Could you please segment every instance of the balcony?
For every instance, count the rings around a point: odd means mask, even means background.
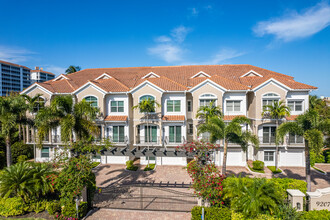
[[[275,137],[272,137],[266,136],[264,137],[259,137],[259,141],[260,145],[267,146],[274,146],[275,144]]]
[[[161,145],[161,140],[160,136],[152,136],[148,137],[144,136],[136,136],[136,144],[141,145]]]
[[[176,137],[172,137],[170,138],[169,136],[165,136],[164,139],[164,144],[167,145],[178,145],[182,144],[186,142],[186,140],[184,136]]]
[[[105,141],[109,141],[111,143],[115,145],[125,145],[129,143],[128,136],[124,136],[116,137],[110,136],[106,138]]]

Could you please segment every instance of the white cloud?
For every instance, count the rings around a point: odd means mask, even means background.
[[[19,62],[23,62],[29,59],[30,57],[28,56],[34,53],[30,51],[22,48],[15,48],[11,47],[3,46],[0,45],[0,60],[4,60],[8,62],[19,63]]]
[[[160,36],[156,38],[155,41],[158,42],[162,43],[167,42],[169,42],[173,40],[169,37],[165,36]]]
[[[44,70],[55,74],[56,75],[64,74],[66,69],[66,68],[61,67],[53,65],[44,65]]]
[[[171,35],[176,42],[181,43],[184,41],[187,35],[191,30],[191,29],[181,25],[181,26],[178,27],[173,29],[171,32]]]
[[[171,44],[160,44],[152,48],[149,48],[148,50],[150,54],[155,55],[169,63],[180,61],[182,60],[182,58],[183,50],[178,46]]]
[[[193,7],[195,8],[190,8],[188,9],[190,12],[192,17],[193,16],[198,16],[199,12],[197,8]]]
[[[330,6],[324,2],[308,9],[303,13],[294,12],[281,18],[277,18],[266,21],[259,22],[253,29],[255,33],[259,36],[263,36],[267,34],[274,35],[277,39],[282,40],[286,42],[301,38],[303,38],[314,35],[330,25]]]

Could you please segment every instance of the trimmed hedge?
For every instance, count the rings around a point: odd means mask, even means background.
[[[260,170],[258,171],[264,170],[264,162],[263,161],[255,160],[257,161],[253,161],[253,167],[251,167],[255,170]]]
[[[274,182],[276,186],[280,189],[280,192],[282,196],[283,200],[287,198],[287,194],[286,190],[289,189],[297,189],[303,192],[304,193],[306,193],[307,189],[307,184],[305,181],[301,180],[294,179],[290,178],[273,178],[268,181],[270,181]]]
[[[282,173],[282,170],[279,168],[276,170],[275,166],[267,166],[268,169],[272,171],[273,174]]]
[[[149,171],[154,170],[155,166],[155,164],[153,163],[148,165],[144,168],[144,171]]]
[[[14,197],[14,198],[1,199],[0,202],[0,216],[8,217],[11,216],[15,216],[24,214],[26,209],[28,208],[27,205],[24,204],[22,199],[18,197]]]
[[[222,219],[231,220],[231,212],[228,208],[212,207],[204,207],[204,213],[205,219],[210,220],[217,220]],[[200,206],[194,206],[191,212],[192,216],[192,220],[199,220],[201,219],[202,211],[202,207]]]
[[[133,161],[132,160],[128,160],[126,163],[126,169],[128,170],[135,171],[139,168],[138,167],[133,165]]]
[[[316,210],[312,211],[308,211],[308,212],[306,211],[302,212],[302,215],[300,217],[301,220],[329,220],[330,218],[330,211],[326,210]]]

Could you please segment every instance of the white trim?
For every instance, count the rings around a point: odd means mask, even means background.
[[[244,77],[250,74],[251,73],[252,73],[260,77],[264,77],[262,75],[258,73],[253,70],[251,70],[241,76],[239,77]]]
[[[255,92],[263,86],[270,82],[275,82],[273,83],[278,84],[283,87],[287,90],[291,90],[289,91],[293,90],[289,87],[278,81],[273,78],[270,78],[270,79],[264,82],[252,90],[253,91]]]
[[[206,77],[212,77],[210,75],[202,71],[199,72],[191,77],[192,78],[198,77],[198,76],[202,74],[203,75]]]
[[[93,80],[97,80],[105,76],[110,77],[108,78],[112,78],[109,74],[105,73],[104,73],[95,79]]]
[[[193,92],[205,84],[209,83],[210,85],[223,92],[228,91],[228,90],[216,83],[209,79],[207,79],[203,81],[197,85],[187,91],[192,92]]]
[[[24,91],[20,92],[20,94],[28,94],[33,89],[36,87],[43,91],[51,96],[53,93],[50,91],[46,89],[40,85],[36,83],[34,84],[33,84],[25,89]]]
[[[72,92],[72,94],[76,94],[85,88],[85,87],[90,86],[94,87],[96,90],[100,91],[103,95],[107,94],[107,91],[104,90],[93,83],[89,81],[90,82],[88,82],[82,86],[80,87],[76,90]]]
[[[277,98],[281,98],[279,94],[275,92],[270,91],[272,92],[267,92],[262,94],[262,98],[266,98],[264,99],[270,98],[268,99]],[[276,96],[269,96],[263,97],[267,94],[271,94],[270,93],[278,95]]]
[[[206,93],[201,94],[199,97],[199,99],[218,99],[218,98],[215,94],[206,92]],[[204,95],[207,94],[213,95],[213,97],[201,97]]]
[[[157,77],[155,78],[159,78],[161,77],[153,72],[151,72],[149,73],[140,79],[144,79],[147,78],[152,75],[153,76]]]
[[[150,86],[161,93],[162,93],[166,91],[162,89],[154,84],[147,80],[143,82],[128,92],[129,93],[134,93],[135,91],[140,89],[140,87],[142,87],[146,84]]]
[[[70,79],[63,74],[60,74],[59,76],[52,80],[52,81],[56,81],[62,79],[60,78]]]

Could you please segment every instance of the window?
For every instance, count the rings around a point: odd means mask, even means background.
[[[288,107],[289,107],[291,111],[302,111],[302,109],[303,101],[288,101]]]
[[[213,102],[213,106],[217,105],[216,104],[216,96],[212,94],[205,94],[201,95],[199,99],[200,103],[199,102],[200,106],[206,106],[210,105],[211,102]]]
[[[92,159],[97,160],[101,159],[101,155],[93,155]]]
[[[181,133],[181,126],[169,126],[169,142],[172,143],[180,143],[182,142]]]
[[[190,112],[192,111],[192,102],[193,101],[189,100],[187,102],[187,111]]]
[[[124,126],[113,126],[113,132],[112,141],[115,142],[119,142],[121,143],[125,141],[125,135]]]
[[[289,134],[289,143],[294,143],[292,144],[297,143],[303,143],[303,136],[297,135],[290,133]]]
[[[226,101],[226,111],[229,112],[238,112],[242,111],[239,109],[241,109],[240,104],[241,106],[241,101]]]
[[[270,126],[264,126],[263,129],[263,143],[275,143],[275,139],[276,127]]]
[[[264,151],[264,161],[274,161],[274,151]]]
[[[180,112],[181,110],[181,101],[179,100],[167,100],[167,112]]]
[[[140,101],[147,100],[155,100],[155,98],[153,96],[149,95],[145,95],[141,96],[139,101],[142,102]],[[154,111],[149,111],[152,112],[156,112]],[[141,110],[140,112],[142,112]]]
[[[188,134],[191,135],[193,134],[193,124],[188,124]]]
[[[269,105],[274,105],[274,103],[279,101],[280,97],[280,96],[274,93],[268,93],[264,95],[263,96],[262,101],[262,105],[263,107]]]
[[[49,148],[47,147],[45,147],[41,149],[41,157],[44,158],[49,158]]]
[[[35,102],[35,104],[33,110],[34,112],[38,112],[41,108],[43,108],[45,104],[45,99],[41,97],[39,97]]]
[[[111,101],[111,112],[124,112],[124,101]]]
[[[155,161],[156,157],[152,156],[148,157],[147,155],[146,160],[148,160]]]
[[[91,103],[89,104],[94,107],[98,107],[97,98],[93,96],[88,96],[84,98],[87,103]]]
[[[157,126],[145,126],[144,130],[145,134],[145,142],[157,142]]]

